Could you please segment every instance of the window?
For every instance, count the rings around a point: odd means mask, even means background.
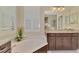
[[[25,31],[30,32],[39,32],[40,30],[40,8],[38,7],[24,7],[24,25]]]
[[[13,31],[17,28],[15,27],[16,25],[16,7],[12,6],[0,6],[0,31]]]

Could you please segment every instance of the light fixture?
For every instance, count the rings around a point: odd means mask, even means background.
[[[62,11],[61,10],[60,6],[59,8],[57,8],[58,11]]]
[[[49,10],[56,11],[64,11],[65,10],[64,6],[52,6],[54,7],[49,7]]]
[[[62,8],[62,10],[65,10],[65,8]]]
[[[56,10],[56,7],[54,7],[53,10]]]

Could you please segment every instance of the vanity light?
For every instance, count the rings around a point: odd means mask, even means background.
[[[53,10],[56,10],[56,7],[54,7]]]
[[[65,8],[62,8],[62,10],[65,10]]]
[[[50,7],[49,10],[56,11],[61,11],[65,10],[64,6],[53,6],[55,7]]]
[[[58,11],[61,11],[61,8],[57,8]]]

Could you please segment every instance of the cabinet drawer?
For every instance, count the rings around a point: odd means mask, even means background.
[[[72,49],[72,41],[71,37],[63,37],[63,48],[64,50],[69,49],[69,50]]]
[[[48,33],[47,35],[48,37],[52,37],[53,36],[54,38],[55,34],[56,33]]]
[[[78,34],[79,33],[72,33],[73,38],[75,35],[77,38]]]
[[[70,37],[71,35],[71,33],[56,33],[56,36],[60,36],[63,37],[61,36]]]

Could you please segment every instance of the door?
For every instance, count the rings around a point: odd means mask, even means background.
[[[72,38],[70,37],[63,37],[63,49],[72,49]]]
[[[72,49],[74,49],[74,50],[78,48],[78,37],[72,37]]]
[[[56,50],[61,50],[62,48],[62,44],[63,43],[62,39],[63,41],[62,37],[56,37]]]
[[[48,49],[51,50],[55,50],[55,37],[48,37]]]

